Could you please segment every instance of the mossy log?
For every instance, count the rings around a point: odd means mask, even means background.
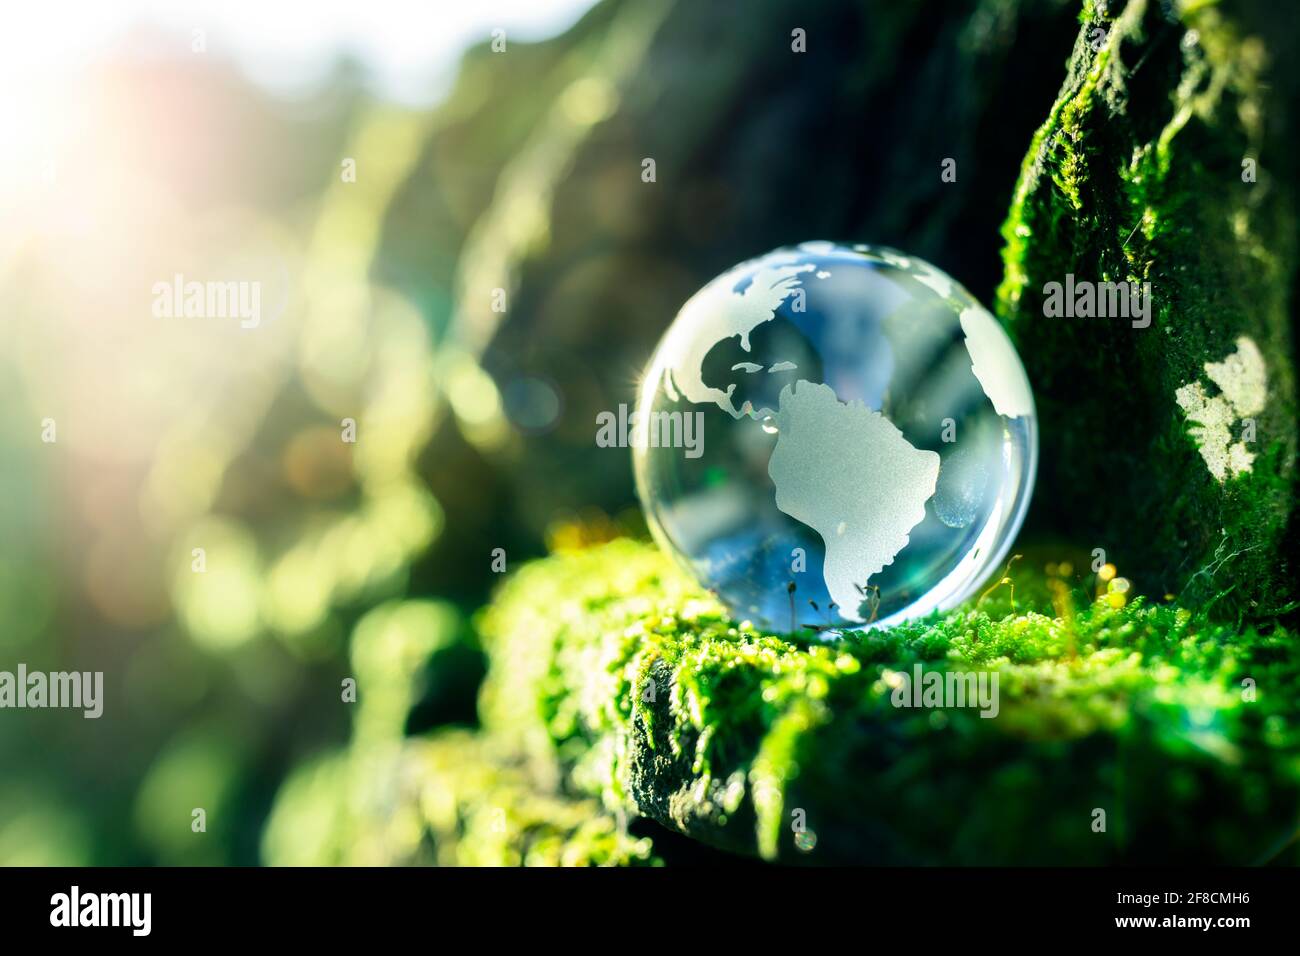
[[[1085,595],[1093,582],[1012,570],[1017,610],[1005,585],[978,605],[886,632],[851,634],[840,642],[790,640],[733,623],[652,547],[625,541],[528,565],[506,586],[481,620],[492,665],[481,701],[482,718],[494,735],[613,811],[643,815],[714,847],[771,860],[905,864],[1251,863],[1297,857],[1291,838],[1300,804],[1300,742],[1294,707],[1300,688],[1300,647],[1285,629],[1229,631],[1171,605]],[[970,707],[895,707],[895,689],[916,666],[943,672],[994,672],[1000,677],[997,715],[986,718]]]

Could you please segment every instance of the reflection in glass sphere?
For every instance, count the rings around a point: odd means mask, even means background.
[[[969,597],[1005,560],[1030,500],[1036,467],[1037,439],[1033,399],[1022,364],[998,322],[954,280],[923,261],[880,247],[806,243],[745,262],[710,282],[684,305],[658,347],[640,388],[632,435],[638,492],[655,539],[740,618],[775,631],[888,625],[952,606]]]

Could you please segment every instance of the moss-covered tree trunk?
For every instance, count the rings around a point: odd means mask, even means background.
[[[1123,4],[1088,3],[1062,91],[1031,146],[1004,230],[1006,272],[997,303],[1030,370],[1042,423],[1043,454],[1033,529],[1049,529],[1104,552],[1149,593],[1175,592],[1191,606],[1227,616],[1271,617],[1296,605],[1296,568],[1283,545],[1295,491],[1296,410],[1290,327],[1296,257],[1293,183],[1295,162],[1283,98],[1270,95],[1270,70],[1293,68],[1270,60],[1268,34],[1250,33],[1229,4],[1172,4],[1133,0]],[[1060,315],[1059,288],[1102,282],[1150,284],[1150,315],[1143,318]],[[1285,30],[1285,24],[1255,22],[1255,28]]]

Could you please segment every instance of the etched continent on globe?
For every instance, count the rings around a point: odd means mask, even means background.
[[[842,617],[859,622],[866,619],[860,612],[866,584],[907,545],[909,531],[925,518],[925,503],[935,492],[941,457],[934,451],[917,450],[887,418],[857,402],[841,403],[827,385],[801,381],[782,390],[777,418],[779,436],[768,467],[775,486],[777,507],[817,531],[825,541],[826,553],[823,576]]]
[[[670,397],[677,400],[678,394],[694,403],[714,403],[736,419],[753,410],[743,407],[736,410],[731,399],[735,385],[724,390],[706,385],[703,379],[703,366],[706,355],[719,342],[739,336],[741,347],[748,353],[751,349],[749,337],[754,328],[773,319],[777,308],[799,287],[799,273],[812,271],[815,267],[790,255],[789,260],[778,260],[756,272],[741,293],[732,289],[740,270],[732,270],[707,285],[683,306],[681,315],[687,320],[673,326],[663,346],[666,366],[663,385]]]

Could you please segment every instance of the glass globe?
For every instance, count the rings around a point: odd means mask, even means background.
[[[966,290],[934,266],[886,248],[810,242],[747,261],[711,281],[684,305],[658,346],[642,382],[629,427],[638,493],[655,539],[741,619],[778,632],[884,626],[954,606],[970,596],[1005,560],[1030,501],[1038,452],[1032,393],[1020,359],[1000,325]]]

